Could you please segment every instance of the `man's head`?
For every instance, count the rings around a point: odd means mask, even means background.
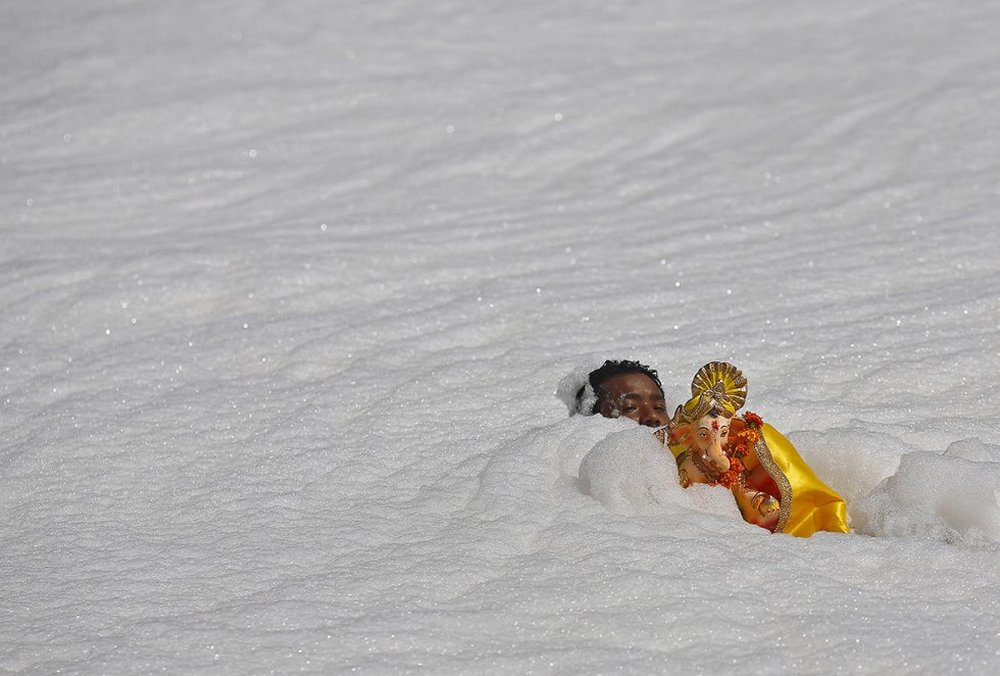
[[[636,361],[618,361],[608,360],[599,368],[591,372],[588,378],[596,399],[591,412],[611,418],[627,417],[649,427],[659,427],[667,424],[669,418],[667,414],[663,390],[656,371]],[[586,388],[581,388],[577,393],[577,401],[582,402]]]

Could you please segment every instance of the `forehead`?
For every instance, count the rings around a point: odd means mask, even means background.
[[[717,428],[722,428],[729,427],[730,420],[722,416],[714,416],[706,415],[698,421],[698,428],[704,428],[713,429],[713,422]]]
[[[663,398],[663,393],[653,380],[645,374],[639,373],[627,373],[614,376],[603,382],[601,389],[613,397],[621,397],[631,395],[644,396],[654,398]]]

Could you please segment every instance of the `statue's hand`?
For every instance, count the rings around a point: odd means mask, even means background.
[[[771,495],[765,492],[757,491],[751,498],[751,503],[763,517],[767,517],[779,510],[781,504]]]
[[[754,489],[746,485],[747,472],[743,472],[737,485],[733,487],[733,493],[744,519],[748,522],[759,526],[773,532],[777,526],[780,516],[780,501],[768,493]]]

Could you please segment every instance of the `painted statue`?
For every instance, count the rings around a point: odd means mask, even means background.
[[[848,532],[845,501],[817,477],[788,440],[754,413],[737,414],[746,401],[747,381],[739,369],[726,362],[711,362],[700,369],[692,382],[692,397],[683,406],[678,406],[668,426],[669,438],[661,436],[677,460],[679,481],[684,488],[694,483],[721,485],[731,490],[742,515],[746,521],[771,531],[806,537],[817,531]]]

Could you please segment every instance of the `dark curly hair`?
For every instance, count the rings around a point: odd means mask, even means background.
[[[596,396],[596,400],[590,413],[595,414],[599,413],[600,402],[605,394],[601,386],[608,380],[618,375],[636,373],[645,375],[651,379],[663,394],[663,388],[658,376],[657,371],[637,361],[623,360],[606,360],[604,364],[590,373],[588,377],[589,382]],[[584,396],[586,387],[582,386],[576,394],[577,408],[579,410]]]

